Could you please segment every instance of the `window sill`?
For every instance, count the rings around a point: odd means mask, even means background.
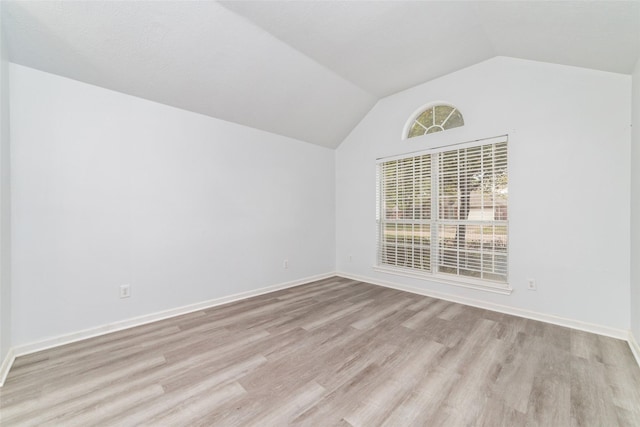
[[[411,270],[398,268],[378,266],[374,265],[372,270],[379,272],[400,276],[425,280],[429,280],[434,282],[477,290],[495,293],[505,295],[510,295],[513,290],[508,284],[501,284],[469,279],[452,279],[448,276],[443,275],[417,272]]]

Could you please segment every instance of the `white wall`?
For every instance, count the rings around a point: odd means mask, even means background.
[[[497,304],[622,330],[629,329],[629,248],[630,134],[629,129],[631,76],[508,58],[498,57],[381,100],[353,131],[338,149],[336,154],[337,254],[337,271],[491,304]],[[375,201],[375,158],[421,150],[433,146],[505,134],[510,133],[510,199],[509,203],[510,245],[510,283],[514,290],[508,297],[434,282],[417,280],[373,271],[376,244]],[[402,142],[401,133],[406,121],[418,108],[432,101],[445,101],[458,107],[464,115],[466,126]],[[534,278],[538,285],[538,292],[525,290],[526,278]]]
[[[10,170],[9,133],[9,67],[7,50],[2,29],[0,27],[0,366],[5,358],[12,344],[11,339],[11,294],[10,245],[11,241],[10,230]],[[0,21],[1,23],[3,6],[0,2]],[[0,372],[0,382],[2,382],[2,372]]]
[[[218,120],[11,64],[11,110],[13,217],[13,346],[146,314],[333,271],[335,255],[334,151],[261,131]],[[118,286],[126,282],[132,285],[131,299],[118,299]],[[289,269],[283,269],[283,259],[289,259]]]
[[[634,336],[636,342],[640,343],[640,59],[636,64],[632,78],[633,82],[632,97],[632,130],[631,153],[631,296],[630,300],[631,320],[631,330]]]
[[[145,314],[332,271],[335,261],[340,272],[621,329],[629,329],[629,281],[633,278],[632,299],[639,302],[638,271],[631,270],[629,248],[639,248],[638,227],[630,240],[630,196],[638,204],[638,167],[631,176],[629,161],[630,76],[507,58],[496,58],[381,100],[337,150],[334,187],[334,151],[162,105],[11,64],[12,212],[13,346]],[[514,292],[506,296],[374,272],[375,254],[375,158],[506,133],[510,133],[510,277]],[[465,127],[402,142],[401,133],[407,118],[422,105],[436,99],[457,105],[465,116]],[[132,283],[132,298],[117,299],[118,285]],[[528,277],[538,280],[538,292],[524,290]],[[2,306],[2,336],[6,336],[8,307]],[[638,309],[632,311],[637,338]],[[290,269],[282,269],[282,259],[290,259]]]

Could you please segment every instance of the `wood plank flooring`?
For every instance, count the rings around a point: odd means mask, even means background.
[[[627,342],[341,278],[332,278],[63,346],[18,358],[0,392],[0,426],[58,425],[63,426],[284,426],[640,426],[640,373]]]

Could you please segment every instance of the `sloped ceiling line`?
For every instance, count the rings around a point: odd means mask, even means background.
[[[485,2],[409,1],[304,1],[181,2],[177,1],[136,2],[84,1],[3,1],[3,26],[12,62],[198,113],[328,147],[336,148],[378,99],[498,55],[521,58],[630,74],[640,52],[640,2],[560,1],[489,1]]]

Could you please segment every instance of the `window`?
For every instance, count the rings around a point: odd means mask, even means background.
[[[466,144],[400,157],[378,160],[378,268],[429,275],[486,288],[507,289],[508,210],[507,136]]]
[[[423,135],[446,130],[464,125],[463,115],[454,107],[446,105],[436,105],[426,109],[414,119],[407,133],[407,138],[410,138]]]

